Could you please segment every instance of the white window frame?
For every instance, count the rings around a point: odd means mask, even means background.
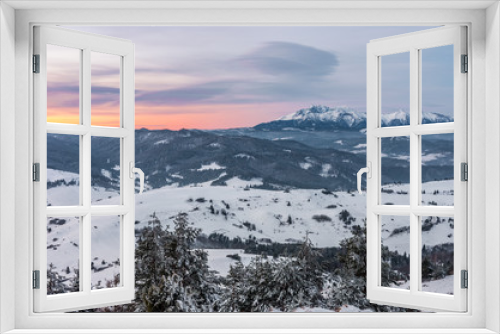
[[[63,3],[46,1],[26,2],[10,0],[1,4],[0,23],[0,41],[2,48],[0,56],[1,84],[0,136],[1,228],[0,268],[2,273],[0,280],[0,314],[2,332],[23,333],[43,333],[42,329],[52,329],[48,332],[76,333],[78,329],[87,329],[88,333],[120,332],[141,333],[138,327],[163,330],[157,332],[173,333],[234,332],[239,328],[241,332],[290,333],[298,332],[335,333],[350,328],[349,332],[372,333],[414,333],[417,327],[421,333],[491,333],[500,332],[500,286],[500,264],[499,257],[500,231],[498,225],[500,218],[500,176],[497,170],[500,162],[499,110],[500,70],[500,14],[497,1],[476,2],[472,1],[395,2],[373,1],[369,3],[348,1],[327,2],[285,1],[223,3],[215,1],[199,3],[159,2],[123,2],[119,5],[107,1]],[[34,24],[47,24],[188,25],[400,25],[414,25],[464,24],[468,26],[470,46],[469,107],[468,131],[471,135],[468,145],[470,160],[469,214],[471,242],[468,246],[469,261],[468,313],[407,314],[103,314],[33,314],[31,272],[32,237],[32,212],[30,171],[32,151],[32,112],[30,62],[32,39],[31,31]],[[164,7],[159,9],[117,9],[120,5],[132,7]],[[485,266],[486,249],[496,259]],[[13,191],[16,195],[14,203],[7,200]],[[28,9],[14,11],[9,5]],[[5,219],[12,219],[16,225],[9,224]],[[15,101],[8,97],[15,93]],[[15,180],[9,173],[15,171]],[[15,148],[11,143],[15,135]],[[114,9],[101,10],[107,6]],[[8,85],[15,80],[15,86]],[[15,211],[9,208],[15,204]],[[9,128],[15,128],[15,134]]]
[[[372,303],[437,310],[442,310],[462,312],[466,310],[467,289],[461,288],[461,270],[467,270],[466,232],[467,224],[467,182],[461,180],[461,163],[467,163],[467,129],[466,125],[467,105],[467,73],[462,73],[462,55],[467,55],[466,27],[458,25],[425,30],[369,41],[367,48],[367,165],[371,168],[367,182],[367,296]],[[421,219],[426,216],[454,217],[454,264],[453,295],[433,293],[421,291],[421,252],[422,246]],[[454,122],[445,123],[422,124],[422,50],[447,45],[453,45],[453,108]],[[454,206],[431,206],[421,204],[422,167],[421,158],[422,143],[421,136],[431,134],[452,134],[454,138],[453,152],[454,174]],[[382,216],[408,216],[410,231],[408,240],[410,261],[410,290],[381,286],[381,238]],[[404,53],[409,53],[409,112],[410,124],[405,126],[381,127],[382,107],[381,99],[383,88],[381,78],[383,74],[382,58],[388,55]],[[409,149],[410,161],[409,201],[407,205],[383,205],[381,194],[382,158],[382,138],[408,136],[410,145]]]
[[[39,270],[39,288],[34,290],[34,312],[69,311],[127,303],[135,299],[135,248],[134,224],[135,220],[134,176],[135,146],[135,121],[134,46],[131,41],[50,26],[34,26],[34,53],[39,56],[39,73],[33,74],[34,94],[34,162],[39,164],[39,181],[33,184],[34,206],[34,256],[33,260],[34,270]],[[47,123],[47,45],[70,47],[79,52],[80,76],[79,81],[80,93],[79,124]],[[48,217],[79,217],[79,274],[80,290],[77,292],[47,295],[47,233],[46,222]],[[47,206],[47,137],[48,133],[79,136],[79,203],[71,206]],[[119,59],[120,100],[119,127],[96,126],[91,124],[91,59],[93,51],[113,56]],[[92,216],[119,216],[120,226],[119,245],[120,273],[120,283],[119,287],[91,290],[92,273],[90,268],[92,260],[91,242]],[[120,203],[116,205],[92,205],[91,192],[91,139],[95,136],[119,139],[120,189]]]

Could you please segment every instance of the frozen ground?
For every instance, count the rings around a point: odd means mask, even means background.
[[[293,312],[298,313],[332,313],[336,312],[345,313],[369,313],[374,311],[370,309],[366,309],[362,310],[357,307],[350,305],[343,305],[343,306],[335,310],[318,307],[301,307],[294,310]],[[270,312],[277,313],[282,313],[278,310],[274,309]]]
[[[448,275],[442,279],[430,281],[426,281],[422,282],[422,286],[421,291],[436,293],[453,295],[453,283],[454,275]],[[403,289],[410,290],[410,281],[406,282],[402,282],[397,288]]]
[[[251,188],[262,183],[259,179],[247,181],[233,178],[224,186],[210,186],[210,182],[184,187],[172,186],[146,191],[142,195],[136,194],[136,229],[146,226],[151,214],[155,213],[163,224],[173,227],[173,218],[180,212],[186,212],[189,220],[207,236],[213,233],[223,234],[231,238],[238,237],[245,239],[252,236],[262,243],[272,242],[291,243],[301,242],[307,234],[316,247],[334,247],[351,235],[350,229],[352,225],[362,224],[366,214],[366,197],[357,193],[338,192],[329,195],[314,189],[293,189],[289,191],[275,191]],[[95,270],[92,274],[92,285],[102,285],[119,272],[119,240],[120,226],[117,219],[106,217],[92,217],[92,256]],[[53,263],[61,275],[66,275],[65,270],[78,267],[80,238],[77,218],[53,217],[67,220],[63,224],[48,224],[49,231],[47,239],[48,263]],[[382,217],[382,242],[392,250],[409,253],[408,217],[398,216]],[[440,205],[453,205],[453,181],[424,182],[422,200]],[[453,222],[447,217],[441,217],[441,222],[433,224],[432,229],[422,232],[422,239],[428,247],[453,241]],[[62,185],[48,190],[48,200],[65,205],[78,203],[78,185],[68,186]],[[225,256],[239,250],[209,250],[209,266],[224,276],[235,261]],[[384,186],[385,191],[382,197],[384,203],[409,204],[408,184]],[[92,200],[95,205],[118,204],[118,193],[100,188],[92,188]],[[76,174],[48,170],[51,182],[63,179],[68,182],[77,178]],[[339,212],[346,210],[356,219],[350,226],[339,220]],[[240,254],[243,263],[247,264],[251,259],[250,255]],[[323,215],[323,219],[312,218]]]
[[[245,254],[243,250],[239,249],[208,249],[208,264],[211,270],[215,270],[222,276],[226,276],[229,272],[230,266],[235,264],[237,261],[231,258],[227,257],[227,255],[232,255],[237,254],[241,257],[241,261],[244,266],[247,266],[250,262],[254,255],[250,254]]]

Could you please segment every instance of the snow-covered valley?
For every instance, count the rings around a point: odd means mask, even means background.
[[[206,183],[182,187],[169,186],[136,194],[136,231],[147,225],[153,214],[164,224],[172,226],[174,217],[180,212],[187,213],[188,221],[208,236],[214,233],[244,240],[254,238],[260,244],[281,243],[300,243],[307,235],[316,248],[338,247],[341,241],[351,236],[351,226],[364,224],[366,205],[365,195],[347,192],[331,192],[318,189],[296,189],[275,191],[251,188],[258,184],[258,180],[248,181],[233,179],[225,186],[212,186]],[[119,243],[120,227],[119,220],[114,217],[92,217],[92,256],[94,264],[92,283],[96,288],[105,286],[105,282],[119,273]],[[61,276],[71,276],[78,263],[80,238],[79,231],[79,219],[75,217],[52,217],[48,223],[48,261]],[[401,254],[409,252],[408,218],[400,216],[382,217],[382,243],[392,251],[397,251]],[[427,247],[453,242],[453,221],[442,216],[438,224],[435,218],[430,229],[421,233]],[[423,183],[424,198],[438,205],[453,205],[453,180]],[[244,265],[249,263],[253,255],[237,250],[208,249],[210,270],[216,270],[221,275],[227,274],[230,264],[236,262],[228,254],[239,254]],[[48,189],[48,200],[56,199],[61,204],[78,202],[78,185],[62,185]],[[400,204],[408,203],[407,184],[384,186],[383,201]],[[94,204],[104,205],[117,203],[118,194],[94,186],[93,195]],[[75,175],[51,170],[50,175],[56,175],[60,178],[74,179]],[[340,215],[345,210],[352,219],[341,220]]]

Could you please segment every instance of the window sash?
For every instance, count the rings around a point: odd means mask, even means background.
[[[58,28],[40,26],[34,28],[34,54],[40,54],[40,73],[34,74],[34,162],[40,163],[40,181],[34,183],[34,270],[40,270],[40,289],[34,289],[34,312],[67,311],[97,307],[104,305],[126,303],[135,297],[134,259],[135,243],[134,230],[135,212],[134,189],[134,180],[129,177],[130,162],[134,162],[135,149],[134,108],[134,47],[131,42],[103,36]],[[46,48],[48,44],[68,47],[80,50],[80,124],[71,124],[47,123],[47,91]],[[80,291],[54,295],[47,295],[47,217],[74,217],[80,217],[79,268]],[[80,139],[79,148],[80,200],[77,206],[47,206],[47,133],[57,134],[78,135]],[[120,56],[120,127],[114,128],[91,125],[91,69],[90,56],[91,52],[98,52]],[[120,287],[91,290],[91,215],[107,216],[112,215],[120,215]],[[91,140],[93,136],[120,138],[120,204],[105,206],[91,205]]]
[[[467,308],[467,289],[461,289],[460,270],[467,270],[467,183],[460,180],[460,162],[467,162],[467,129],[466,125],[467,93],[467,76],[460,73],[461,54],[467,54],[465,39],[466,35],[466,28],[457,26],[439,28],[372,41],[367,46],[367,164],[372,166],[372,177],[368,179],[367,196],[367,298],[375,303],[405,307],[464,312]],[[454,296],[418,291],[421,284],[421,216],[439,216],[454,217]],[[421,114],[421,63],[419,50],[454,44],[454,123],[420,124]],[[454,133],[454,207],[433,206],[422,206],[420,202],[421,184],[421,135]],[[380,231],[382,215],[408,215],[410,219],[410,290],[382,287],[380,283],[381,271],[381,238]],[[410,52],[410,125],[398,127],[381,127],[381,56],[400,53]],[[381,137],[410,136],[410,205],[380,205],[381,175]]]

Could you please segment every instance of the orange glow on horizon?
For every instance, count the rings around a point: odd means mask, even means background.
[[[74,124],[80,124],[79,112],[79,108],[57,108],[51,107],[53,108],[47,108],[47,122],[53,123]]]
[[[237,104],[231,105],[226,104],[216,105],[198,105],[176,106],[149,106],[137,105],[135,119],[136,129],[143,128],[152,129],[160,129],[179,130],[183,128],[188,129],[199,129],[203,130],[248,127],[264,122],[273,120],[285,113],[289,113],[291,106],[284,103],[269,103],[265,104],[249,104],[241,105]]]
[[[47,108],[47,122],[53,123],[72,124],[80,124],[79,113],[79,108]],[[108,108],[93,108],[91,116],[91,125],[96,126],[119,127],[120,123],[119,111],[114,111],[110,112]]]
[[[203,130],[245,127],[250,127],[263,122],[271,121],[299,107],[290,103],[265,103],[267,104],[201,105],[173,106],[151,106],[136,104],[135,123],[135,129],[145,128],[153,130],[167,129],[171,130],[190,129],[199,129]],[[79,124],[79,108],[47,108],[47,122],[70,124]],[[119,127],[119,118],[116,112],[111,112],[106,107],[98,108],[94,107],[92,117],[92,125]]]

